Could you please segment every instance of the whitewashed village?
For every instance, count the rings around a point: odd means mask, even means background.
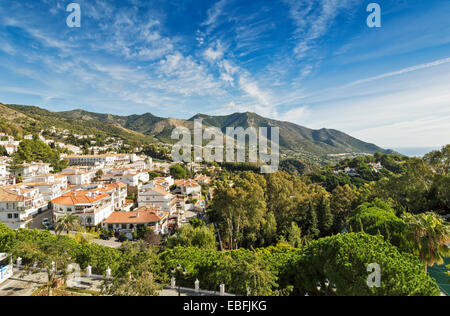
[[[206,219],[206,208],[214,193],[210,186],[212,178],[200,172],[212,168],[192,163],[183,167],[192,170],[192,178],[176,178],[171,175],[171,168],[179,164],[165,161],[155,162],[152,157],[135,153],[116,153],[123,145],[123,141],[112,138],[107,139],[108,145],[101,147],[95,146],[95,141],[90,141],[91,147],[83,149],[74,145],[47,139],[41,133],[37,136],[25,135],[22,140],[38,139],[48,145],[64,148],[66,153],[60,156],[67,166],[57,173],[49,163],[35,161],[14,165],[12,156],[18,151],[21,141],[9,135],[0,134],[0,145],[6,149],[8,156],[0,157],[0,222],[12,229],[31,229],[46,230],[53,234],[61,223],[76,222],[71,233],[68,229],[67,234],[88,236],[89,241],[106,247],[119,248],[123,242],[136,242],[140,238],[138,232],[151,230],[158,240],[165,238],[192,219]],[[10,255],[6,253],[0,254],[1,272],[0,286],[14,275],[14,266],[19,273],[21,266],[21,259],[13,263]],[[47,133],[64,138],[73,137],[80,139],[95,139],[95,135],[81,135],[71,134],[66,130],[58,130],[52,127]],[[101,283],[97,280],[90,284],[89,288],[97,290]],[[36,287],[26,288],[22,289],[27,296]],[[92,281],[90,269],[85,277]],[[102,273],[106,276],[112,272],[107,269]],[[175,292],[167,291],[166,295],[174,295]]]

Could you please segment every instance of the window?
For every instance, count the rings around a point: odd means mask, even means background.
[[[19,218],[19,214],[14,214],[14,218],[16,219]]]
[[[12,217],[12,214],[8,214],[8,219],[12,219],[13,215]]]

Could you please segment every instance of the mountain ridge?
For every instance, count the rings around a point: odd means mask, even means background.
[[[278,127],[280,131],[280,152],[290,155],[309,156],[325,156],[329,154],[354,153],[362,153],[373,154],[377,152],[392,153],[393,151],[384,149],[374,144],[365,142],[338,130],[324,128],[315,130],[287,121],[280,121],[263,117],[254,112],[235,113],[228,115],[216,116],[199,113],[188,119],[166,118],[157,116],[151,113],[128,115],[117,115],[106,113],[99,113],[87,111],[80,109],[58,112],[49,111],[38,107],[11,105],[5,105],[9,108],[24,114],[36,113],[70,122],[87,123],[96,126],[104,124],[124,129],[127,133],[132,132],[149,136],[165,143],[175,143],[170,137],[173,129],[178,126],[188,127],[192,131],[195,119],[202,119],[204,127],[215,126],[225,132],[226,127]],[[30,116],[34,119],[40,119],[35,115]]]

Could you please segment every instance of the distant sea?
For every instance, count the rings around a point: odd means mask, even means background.
[[[441,149],[441,147],[406,147],[402,148],[391,148],[394,150],[404,155],[411,157],[422,157],[426,154],[432,151]]]

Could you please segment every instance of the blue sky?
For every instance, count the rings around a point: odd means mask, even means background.
[[[35,105],[56,111],[80,108],[90,111],[125,115],[149,112],[166,117],[188,118],[198,113],[217,114],[251,111],[270,118],[289,121],[313,128],[335,128],[384,147],[429,147],[445,145],[450,139],[450,0],[400,0],[376,1],[382,7],[382,28],[369,28],[366,23],[368,4],[375,1],[341,0],[162,0],[141,1],[137,0],[68,0],[0,0],[0,102]],[[81,6],[81,28],[68,28],[66,7],[74,1]]]

